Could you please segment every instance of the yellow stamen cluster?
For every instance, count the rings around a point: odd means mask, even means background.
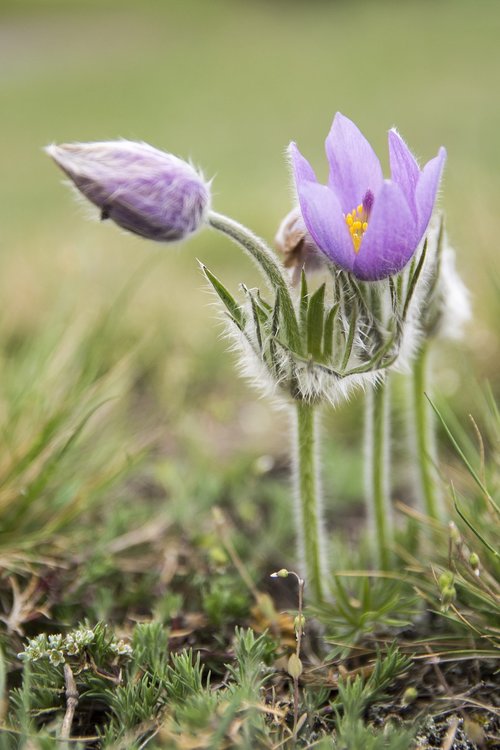
[[[358,205],[358,206],[345,216],[345,220],[352,238],[355,252],[357,253],[360,248],[362,239],[368,227],[367,214],[362,204]]]

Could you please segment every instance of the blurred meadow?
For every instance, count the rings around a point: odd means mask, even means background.
[[[327,177],[323,143],[336,110],[356,121],[388,169],[386,130],[395,125],[423,164],[444,144],[449,152],[440,199],[460,272],[471,290],[474,316],[463,341],[447,343],[436,352],[435,398],[470,434],[469,411],[481,422],[484,381],[499,395],[500,338],[498,238],[500,234],[500,100],[496,87],[500,72],[500,4],[495,0],[353,0],[140,0],[0,0],[0,285],[1,435],[0,476],[0,562],[4,569],[3,609],[10,607],[6,574],[28,574],[47,561],[46,589],[9,628],[20,637],[42,613],[65,625],[84,618],[140,619],[152,614],[166,621],[182,606],[170,586],[174,573],[194,580],[198,555],[211,575],[227,562],[227,551],[214,530],[211,508],[224,508],[239,552],[254,579],[262,582],[272,570],[295,562],[290,557],[293,530],[288,505],[288,422],[238,377],[197,259],[202,260],[237,291],[239,283],[263,285],[254,267],[233,244],[207,230],[181,246],[158,246],[88,218],[90,210],[73,199],[43,147],[50,143],[126,138],[143,141],[192,161],[213,181],[214,209],[236,218],[270,241],[293,200],[285,148],[294,139],[322,178]],[[328,525],[358,535],[362,505],[362,400],[361,396],[323,418],[324,486]],[[236,581],[214,578],[204,583],[204,613],[217,623],[224,587],[237,598],[225,603],[234,618],[249,605]],[[393,469],[396,498],[408,502],[408,465],[396,462]],[[456,470],[451,452],[445,447],[444,478]],[[396,417],[396,445],[404,438],[402,414]]]
[[[0,46],[1,160],[3,178],[0,185],[2,336],[14,348],[30,339],[33,344],[59,324],[84,326],[109,307],[143,264],[149,265],[120,312],[118,326],[130,349],[143,348],[137,379],[149,378],[143,392],[151,411],[144,405],[135,427],[140,431],[171,426],[179,417],[175,441],[187,433],[212,460],[241,444],[256,452],[275,452],[283,438],[269,409],[233,377],[231,358],[225,354],[195,258],[236,282],[257,283],[254,268],[230,245],[206,231],[185,247],[157,247],[85,219],[89,212],[72,201],[42,149],[47,143],[122,137],[146,141],[191,160],[214,180],[214,207],[242,221],[270,240],[291,203],[290,179],[283,151],[295,139],[323,178],[327,174],[323,146],[334,112],[340,110],[357,122],[387,166],[386,130],[395,124],[420,159],[428,161],[444,143],[449,153],[441,203],[446,212],[449,235],[458,252],[459,268],[472,290],[475,319],[465,343],[442,358],[437,389],[467,408],[468,390],[462,386],[476,377],[495,380],[499,362],[497,249],[500,148],[500,104],[493,88],[500,65],[497,38],[500,15],[497,2],[454,0],[435,2],[261,2],[170,0],[163,2],[5,2],[1,4]],[[205,419],[204,430],[194,428]]]

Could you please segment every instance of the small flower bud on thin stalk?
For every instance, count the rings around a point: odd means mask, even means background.
[[[442,607],[443,611],[446,611],[452,603],[456,600],[457,596],[456,588],[452,585],[442,588],[441,597]]]
[[[283,568],[278,571],[271,574],[270,577],[275,578],[279,577],[282,578],[286,578],[289,576],[289,572],[287,569]]]
[[[450,571],[444,571],[440,575],[438,579],[438,583],[441,590],[445,589],[453,584],[454,578],[454,574]]]
[[[462,537],[459,530],[454,522],[450,521],[448,525],[449,538],[451,543],[457,545],[462,545]]]
[[[474,552],[472,552],[469,557],[469,563],[475,575],[478,577],[480,576],[480,560],[478,555]]]
[[[305,626],[305,618],[303,614],[301,616],[297,615],[294,619],[294,630],[295,628],[296,633],[303,630]]]
[[[285,571],[286,575],[280,577],[288,577],[289,574],[296,578],[298,585],[298,613],[294,620],[294,625],[296,637],[296,650],[289,658],[287,666],[287,670],[293,680],[294,698],[294,716],[293,735],[295,736],[298,728],[299,712],[299,687],[298,680],[303,671],[303,665],[300,657],[302,638],[304,633],[305,619],[303,612],[303,599],[305,583],[304,579],[295,572],[282,569],[277,573],[271,574],[271,577],[276,577],[281,573]]]

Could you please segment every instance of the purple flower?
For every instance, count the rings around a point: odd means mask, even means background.
[[[168,242],[182,239],[198,229],[205,221],[209,209],[210,197],[209,186],[192,166],[171,154],[160,151],[147,144],[122,140],[106,142],[66,144],[48,146],[46,151],[68,176],[83,195],[100,209],[102,219],[110,218],[122,228],[151,240]]]
[[[319,184],[308,161],[300,153],[295,143],[290,144],[289,149],[301,212],[307,229],[322,252],[333,262],[362,280],[371,281],[382,279],[398,272],[408,263],[425,233],[431,216],[446,156],[444,147],[421,170],[409,149],[395,130],[390,130],[388,135],[391,173],[391,180],[384,180],[380,163],[369,143],[354,124],[341,114],[337,113],[326,141],[326,152],[330,168],[328,185]]]

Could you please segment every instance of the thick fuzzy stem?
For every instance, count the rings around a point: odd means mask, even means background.
[[[324,598],[324,587],[325,571],[322,514],[322,507],[318,474],[318,461],[316,450],[317,415],[314,406],[303,401],[296,401],[296,423],[294,451],[294,474],[297,508],[296,516],[297,522],[297,532],[300,556],[303,562],[306,587],[315,602],[321,602]]]
[[[380,570],[388,570],[391,566],[393,535],[392,510],[390,501],[389,472],[389,443],[390,439],[388,413],[389,405],[389,396],[387,380],[377,385],[369,387],[366,397],[365,434],[366,455],[365,460],[365,470],[366,492],[369,516],[372,520],[372,531],[375,537],[374,544],[376,555],[376,562]]]
[[[279,293],[285,331],[290,347],[298,352],[302,351],[298,324],[288,283],[285,278],[281,266],[265,242],[252,233],[249,229],[230,218],[215,212],[210,212],[208,218],[209,225],[215,229],[225,234],[251,255],[265,275],[271,287],[275,293]]]
[[[421,346],[413,362],[412,379],[411,383],[413,408],[410,412],[413,418],[410,428],[415,447],[415,465],[418,488],[418,497],[421,507],[429,517],[435,520],[440,520],[443,514],[441,497],[436,479],[436,471],[437,457],[433,415],[426,397],[428,385],[428,344],[424,342]]]

